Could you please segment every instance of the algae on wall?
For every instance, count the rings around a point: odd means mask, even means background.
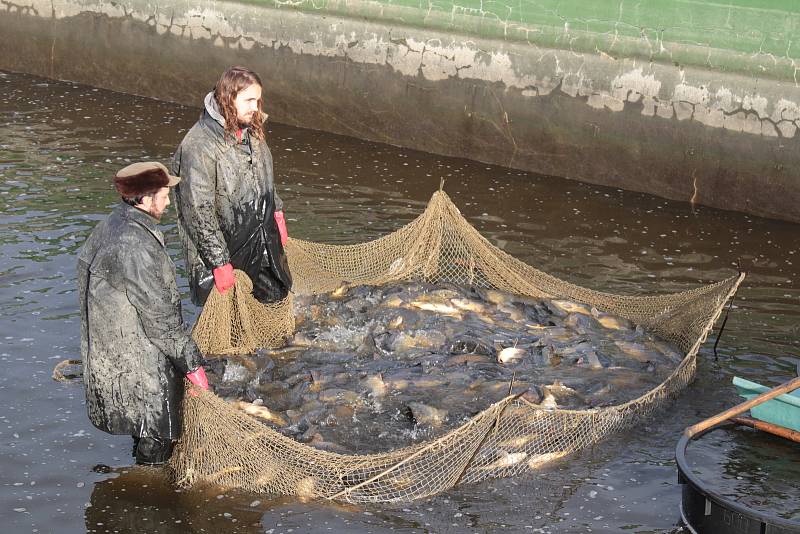
[[[509,41],[519,41],[550,48],[609,55],[615,58],[637,58],[787,80],[797,81],[797,66],[794,60],[800,59],[800,3],[793,0],[648,0],[637,2],[622,0],[303,0],[249,0],[255,4],[320,14],[325,13],[381,22],[387,25],[397,24]]]

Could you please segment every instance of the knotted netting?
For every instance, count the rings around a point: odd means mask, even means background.
[[[316,449],[285,436],[208,391],[184,397],[184,431],[169,467],[181,485],[204,483],[252,491],[356,502],[398,502],[426,498],[459,484],[535,471],[545,464],[588,446],[652,413],[661,403],[684,388],[695,375],[697,352],[745,275],[741,274],[684,292],[653,296],[624,296],[583,288],[547,274],[499,250],[470,225],[443,191],[437,191],[421,216],[394,232],[372,241],[353,245],[331,245],[291,239],[286,246],[296,294],[321,294],[345,285],[378,285],[412,281],[441,282],[492,289],[535,298],[572,300],[629,319],[677,346],[686,355],[672,373],[659,385],[643,395],[619,405],[581,410],[546,409],[513,394],[490,406],[463,425],[429,441],[378,454],[339,454]],[[237,290],[221,295],[214,289],[192,334],[205,354],[250,353],[257,347],[276,346],[293,333],[291,298],[266,308],[256,301],[239,280]]]
[[[294,331],[294,322],[291,293],[286,299],[273,303],[261,303],[252,296],[253,283],[243,271],[235,270],[234,274],[236,281],[233,289],[223,296],[214,287],[205,306],[192,331],[192,336],[204,355],[220,356],[238,354],[253,354],[258,348],[279,346]]]

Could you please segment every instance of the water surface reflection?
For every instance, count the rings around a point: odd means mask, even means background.
[[[677,521],[680,496],[672,450],[683,426],[738,402],[729,380],[735,374],[767,384],[791,377],[800,352],[800,226],[537,175],[272,124],[267,133],[292,236],[337,244],[370,240],[407,223],[420,212],[440,181],[467,218],[491,241],[522,260],[564,279],[597,289],[632,294],[678,291],[732,275],[738,262],[750,273],[738,295],[715,361],[709,341],[702,350],[698,380],[668,408],[649,421],[546,470],[536,477],[502,480],[459,488],[425,502],[397,507],[350,508],[212,491],[175,492],[156,472],[130,467],[130,438],[97,432],[86,419],[81,386],[53,382],[49,376],[56,361],[78,356],[78,316],[75,289],[75,252],[91,229],[116,201],[109,181],[115,170],[134,160],[167,159],[199,112],[195,109],[12,73],[0,73],[0,337],[0,360],[6,369],[0,376],[0,398],[6,408],[0,415],[0,500],[7,531],[22,532],[207,532],[410,531],[450,532],[507,530],[533,532],[652,532],[672,529]],[[164,220],[169,248],[178,265],[181,291],[187,291],[172,218]],[[184,307],[191,322],[198,312],[187,301]],[[92,470],[99,464],[115,466],[112,473]]]

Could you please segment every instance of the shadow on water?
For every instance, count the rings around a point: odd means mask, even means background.
[[[175,491],[154,471],[130,467],[130,437],[103,435],[87,422],[81,385],[53,382],[50,376],[55,362],[79,356],[79,325],[75,287],[75,253],[95,223],[105,217],[116,200],[109,179],[118,168],[140,159],[166,160],[200,111],[151,100],[11,73],[0,73],[0,324],[1,400],[6,408],[0,414],[0,504],[5,522],[3,532],[278,532],[343,531],[366,532],[485,532],[499,530],[534,532],[662,532],[676,529],[680,494],[673,458],[674,446],[683,427],[738,402],[730,380],[734,374],[770,385],[792,377],[800,351],[800,226],[537,175],[278,125],[269,125],[268,139],[275,158],[276,182],[285,201],[290,235],[335,244],[374,239],[414,219],[444,177],[446,190],[470,222],[501,249],[553,275],[591,288],[627,294],[675,292],[732,275],[738,261],[749,274],[738,295],[715,361],[711,351],[713,336],[702,350],[697,380],[672,404],[638,426],[532,476],[461,487],[418,504],[351,508],[250,495]],[[169,249],[178,266],[180,289],[187,294],[172,218],[163,221]],[[185,298],[185,317],[192,323],[198,312]],[[110,474],[92,471],[97,463],[115,466]]]
[[[288,497],[273,498],[210,487],[179,490],[174,487],[162,470],[137,466],[111,468],[99,465],[92,469],[106,476],[94,483],[85,513],[86,532],[224,532],[228,533],[329,531],[340,532],[462,532],[466,529],[507,529],[510,521],[500,518],[486,518],[498,504],[515,509],[522,516],[534,513],[527,518],[531,524],[545,524],[573,497],[580,486],[570,483],[575,471],[550,467],[537,479],[522,477],[513,481],[495,481],[470,494],[455,493],[436,497],[420,505],[389,505],[360,507],[344,504],[299,501]],[[517,493],[529,496],[524,503],[515,502]]]

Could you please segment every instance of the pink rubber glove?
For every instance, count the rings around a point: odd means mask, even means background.
[[[209,390],[208,381],[203,367],[199,367],[196,369],[186,374],[187,379],[193,384],[198,387],[205,390]],[[198,396],[197,392],[190,390],[189,393],[193,396]]]
[[[287,229],[284,215],[283,211],[275,211],[274,214],[274,218],[277,224],[279,231],[282,246],[285,246],[288,238],[288,233]]]
[[[235,278],[233,274],[233,267],[231,263],[227,263],[227,264],[214,268],[213,273],[215,285],[217,289],[220,293],[224,293],[228,289],[234,286],[235,282]]]

